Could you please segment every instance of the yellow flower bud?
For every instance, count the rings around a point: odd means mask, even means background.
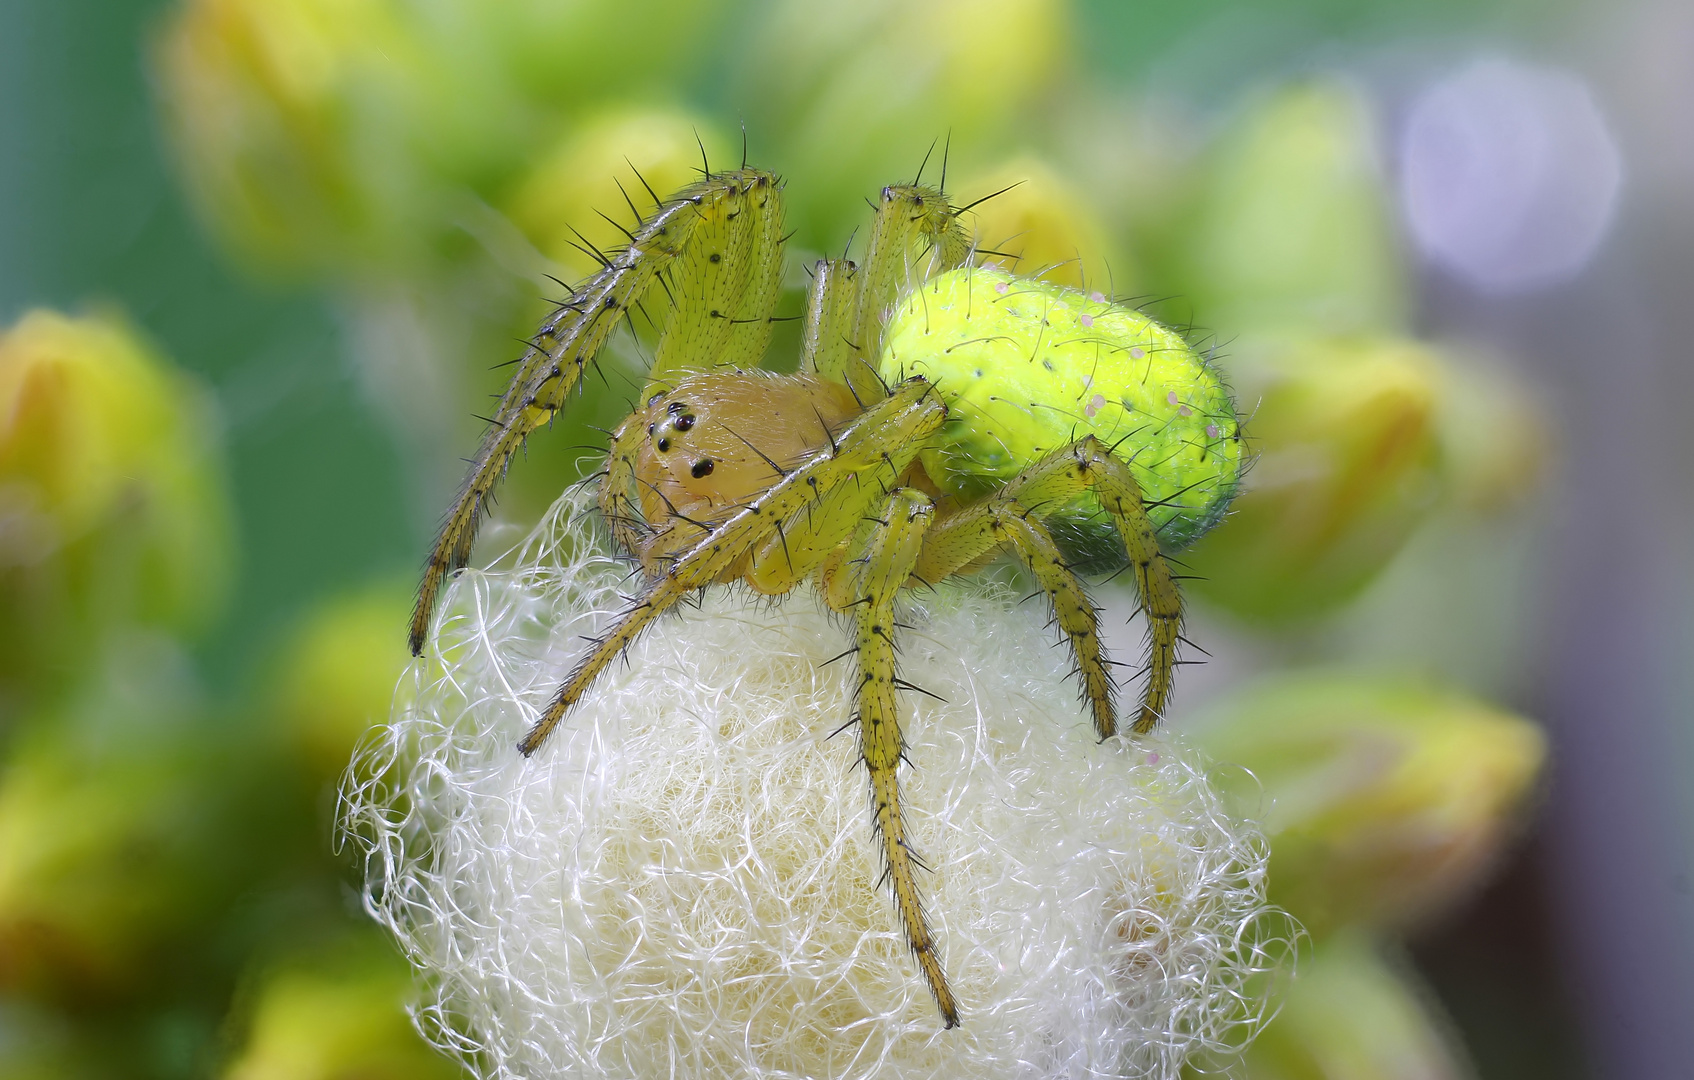
[[[157,56],[164,110],[176,138],[188,184],[213,224],[235,249],[261,266],[345,272],[354,264],[402,260],[429,239],[429,224],[440,215],[440,173],[454,157],[453,143],[475,135],[465,114],[481,105],[481,132],[499,131],[509,110],[485,98],[490,87],[471,78],[443,87],[444,61],[430,55],[393,0],[187,0],[161,40]]]
[[[1484,357],[1460,356],[1446,370],[1448,386],[1440,419],[1442,452],[1455,504],[1482,513],[1502,511],[1520,506],[1539,489],[1553,451],[1554,439],[1545,408],[1532,387],[1501,367],[1490,365]]]
[[[1377,134],[1367,106],[1350,86],[1332,83],[1311,83],[1288,88],[1259,103],[1217,149],[1210,179],[1195,210],[1196,220],[1180,244],[1180,291],[1192,299],[1195,312],[1207,325],[1238,333],[1245,330],[1341,333],[1397,330],[1405,320],[1405,280],[1377,158]]]
[[[413,1028],[404,1003],[412,996],[409,972],[404,963],[380,943],[359,941],[341,949],[336,958],[292,965],[272,973],[256,987],[244,1044],[223,1072],[224,1080],[339,1080],[353,1076],[369,1080],[454,1080],[464,1075],[458,1066],[424,1042]]]
[[[771,11],[747,69],[756,74],[742,97],[758,108],[756,129],[777,132],[783,143],[778,163],[792,179],[789,194],[803,242],[821,246],[837,244],[856,219],[863,198],[891,181],[912,179],[931,137],[949,136],[956,165],[981,165],[969,157],[1003,140],[1031,117],[1039,98],[1065,66],[1068,49],[1068,5],[1061,0],[883,0],[874,3],[820,5],[807,0],[785,0]],[[925,181],[938,182],[943,149],[937,145]]]
[[[0,675],[30,681],[54,674],[69,677],[86,667],[102,628],[114,623],[139,621],[175,630],[192,629],[216,610],[225,590],[229,558],[228,512],[214,459],[210,409],[199,388],[170,368],[117,319],[105,316],[79,319],[37,310],[0,336]]]
[[[1442,400],[1443,372],[1427,348],[1405,340],[1374,338],[1303,339],[1273,347],[1260,358],[1242,357],[1232,369],[1250,448],[1257,456],[1230,516],[1194,548],[1195,592],[1239,615],[1261,621],[1310,617],[1350,600],[1387,564],[1439,500],[1442,477],[1435,418]]]
[[[1462,1054],[1444,1039],[1442,1018],[1430,1016],[1429,995],[1414,984],[1403,966],[1389,964],[1365,935],[1348,934],[1321,944],[1289,987],[1277,1017],[1261,1032],[1246,1054],[1239,1073],[1248,1080],[1305,1080],[1316,1077],[1350,1080],[1459,1080],[1470,1075]]]
[[[1039,275],[1055,283],[1120,295],[1134,280],[1133,268],[1112,247],[1105,230],[1090,204],[1042,159],[1026,153],[984,174],[967,177],[956,190],[971,193],[973,199],[999,191],[972,210],[972,230],[982,248],[1008,253],[1006,257],[985,256],[984,263],[1002,265],[1024,275]]]
[[[1474,884],[1514,828],[1546,755],[1545,738],[1532,722],[1456,693],[1355,676],[1307,674],[1253,684],[1212,708],[1199,721],[1198,741],[1220,763],[1241,766],[1263,786],[1264,827],[1271,840],[1270,896],[1317,936],[1349,923],[1403,927]]]
[[[541,252],[579,279],[599,270],[599,263],[583,246],[610,253],[627,243],[628,238],[605,214],[632,231],[636,215],[629,203],[644,217],[654,212],[654,194],[664,200],[700,176],[703,151],[714,170],[739,163],[739,147],[733,151],[709,124],[680,110],[618,107],[598,113],[573,130],[523,176],[509,202],[508,213]]]
[[[279,667],[279,683],[273,696],[283,740],[299,755],[313,783],[335,782],[346,768],[361,737],[372,725],[386,722],[396,683],[410,660],[402,636],[394,632],[395,625],[403,625],[413,598],[409,587],[378,586],[335,599],[310,615],[284,652]]]

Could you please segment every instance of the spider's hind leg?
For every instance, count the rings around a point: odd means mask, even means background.
[[[1065,507],[1083,492],[1092,492],[1111,517],[1125,545],[1148,629],[1147,679],[1138,716],[1130,729],[1140,735],[1156,727],[1170,700],[1182,623],[1182,598],[1170,564],[1160,549],[1156,530],[1130,468],[1093,435],[1056,450],[1022,471],[995,495],[936,525],[917,572],[931,582],[970,564],[1003,543],[1010,543],[1022,556],[1053,603],[1057,619],[1071,640],[1099,734],[1104,738],[1116,732],[1111,686],[1095,630],[1095,611],[1075,576],[1065,567],[1049,533],[1029,517],[1047,507]]]
[[[1029,569],[1051,604],[1054,619],[1068,639],[1081,681],[1083,698],[1090,708],[1098,735],[1103,739],[1116,733],[1116,690],[1098,634],[1098,612],[1080,580],[1065,563],[1063,555],[1047,529],[1028,508],[1007,493],[971,506],[938,522],[930,534],[916,572],[925,581],[937,581],[963,569],[1001,546],[1011,546]]]

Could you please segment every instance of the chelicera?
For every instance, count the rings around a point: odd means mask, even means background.
[[[829,606],[850,619],[856,675],[852,706],[888,878],[909,946],[949,1028],[960,1014],[924,909],[901,814],[902,735],[895,610],[902,589],[970,572],[1008,550],[1026,566],[1069,644],[1084,703],[1102,740],[1118,732],[1117,688],[1098,637],[1098,615],[1076,567],[1128,565],[1148,628],[1142,693],[1129,729],[1142,734],[1157,725],[1170,697],[1182,627],[1182,596],[1168,556],[1219,521],[1238,483],[1244,461],[1233,402],[1217,371],[1177,333],[1108,298],[982,264],[944,191],[915,183],[884,188],[860,263],[827,258],[814,266],[797,375],[762,371],[783,265],[781,186],[774,174],[746,167],[712,174],[661,203],[614,256],[546,320],[521,361],[430,555],[411,626],[410,647],[421,654],[444,578],[466,563],[486,500],[525,438],[563,406],[623,313],[638,304],[665,311],[641,406],[614,431],[598,501],[616,539],[644,572],[640,594],[574,667],[517,748],[530,756],[612,662],[659,616],[704,587],[736,581],[773,596],[813,582]]]

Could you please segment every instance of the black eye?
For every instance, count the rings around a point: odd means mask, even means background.
[[[657,450],[662,453],[668,451],[670,448],[670,442],[668,438],[661,438],[657,441],[656,446]]]
[[[650,407],[654,405],[663,398],[663,392],[654,394],[648,401],[647,404]]]
[[[715,466],[713,459],[706,458],[696,461],[693,465],[691,471],[693,477],[698,478],[702,478],[712,473]]]
[[[675,415],[686,411],[687,407],[684,403],[677,401],[673,401],[667,406],[667,410],[670,414]]]
[[[696,417],[692,414],[683,414],[673,422],[674,429],[680,432],[685,432],[692,428],[696,421]]]

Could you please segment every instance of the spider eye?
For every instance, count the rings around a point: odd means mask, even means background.
[[[670,442],[668,438],[661,438],[657,441],[656,446],[657,450],[662,453],[668,451],[670,448]]]
[[[714,460],[708,458],[704,458],[695,462],[691,469],[691,473],[694,478],[702,478],[712,473],[715,466]]]
[[[686,411],[687,407],[684,403],[677,401],[673,401],[667,406],[667,410],[670,414],[675,415]]]
[[[676,419],[673,424],[674,429],[680,432],[685,432],[692,428],[696,421],[696,417],[692,414],[683,414]]]

